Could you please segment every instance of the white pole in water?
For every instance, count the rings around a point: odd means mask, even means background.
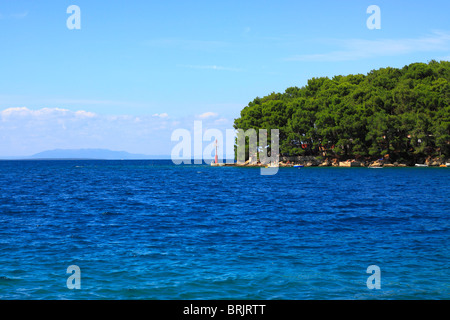
[[[218,151],[217,153],[218,143],[216,138],[215,148],[216,146],[215,153],[215,164],[218,164]]]

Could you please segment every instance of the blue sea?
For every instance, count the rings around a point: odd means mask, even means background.
[[[0,299],[297,299],[450,299],[450,199],[450,168],[282,168],[273,176],[260,175],[259,168],[212,167],[205,165],[175,165],[170,161],[70,161],[0,161]],[[369,289],[367,268],[373,264],[380,268],[380,289]],[[67,267],[77,265],[80,270],[80,289],[69,289]]]

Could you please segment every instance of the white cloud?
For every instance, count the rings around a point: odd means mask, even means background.
[[[173,130],[183,128],[193,132],[194,121],[200,119],[203,123],[203,130],[210,128],[221,130],[225,134],[225,129],[231,129],[230,120],[220,117],[216,112],[206,112],[196,116],[192,115],[180,118],[169,117],[167,113],[158,113],[154,115],[129,115],[99,114],[84,110],[71,110],[60,108],[44,108],[33,110],[26,107],[0,109],[0,157],[7,156],[22,156],[31,155],[42,151],[54,149],[103,148],[114,150],[123,150],[133,153],[139,153],[153,155],[170,155],[171,150],[176,143],[170,141]]]
[[[334,44],[344,49],[323,53],[305,54],[293,56],[285,59],[291,61],[315,61],[320,62],[349,61],[384,56],[391,56],[408,54],[418,52],[441,51],[450,51],[450,32],[435,31],[432,34],[418,38],[392,39],[383,39],[373,40],[359,39],[329,40],[328,43]]]
[[[221,118],[216,120],[215,119],[214,124],[224,124],[228,123],[228,119],[224,118]]]
[[[2,120],[7,118],[8,117],[15,115],[21,116],[25,116],[29,114],[30,110],[28,108],[24,107],[17,107],[15,108],[9,108],[4,110],[0,113],[2,118]]]
[[[160,114],[156,113],[152,115],[153,117],[166,118],[168,117],[168,114],[166,113],[162,113]]]
[[[58,108],[43,108],[35,110],[23,107],[0,110],[0,156],[29,155],[49,149],[92,148],[105,148],[113,150],[125,150],[129,152],[149,154],[170,154],[170,132],[165,119],[168,115],[163,113],[155,117],[148,115],[141,116],[125,115],[105,115],[83,110],[74,111]]]
[[[92,118],[96,116],[96,114],[95,113],[79,110],[81,111],[77,111],[76,110],[75,115],[82,118],[84,117],[85,118]]]
[[[11,118],[18,118],[18,117],[22,118],[33,117],[37,119],[39,118],[52,116],[55,117],[59,117],[71,115],[78,116],[82,117],[88,115],[92,117],[96,115],[90,112],[82,111],[73,112],[66,109],[56,108],[44,108],[37,110],[32,110],[25,107],[17,107],[13,108],[9,108],[2,111],[0,113],[2,120],[5,121]]]
[[[205,119],[213,117],[217,117],[218,115],[217,113],[211,112],[206,112],[198,116],[201,119]]]

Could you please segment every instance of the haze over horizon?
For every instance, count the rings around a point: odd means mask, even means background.
[[[171,133],[180,127],[191,131],[195,120],[202,120],[203,130],[214,128],[224,131],[231,128],[240,111],[253,99],[294,86],[303,87],[311,77],[367,73],[374,69],[390,66],[400,68],[413,62],[427,62],[431,60],[450,60],[450,27],[448,21],[449,1],[433,0],[423,3],[404,1],[324,1],[307,3],[295,1],[229,1],[222,3],[207,1],[182,2],[177,0],[172,3],[138,1],[125,5],[121,3],[79,0],[41,3],[29,0],[0,2],[0,30],[0,44],[0,153],[1,157],[32,155],[46,150],[63,149],[99,149],[122,150],[132,154],[169,155],[176,142],[171,141]],[[70,15],[65,11],[74,3],[81,9],[81,30],[68,30],[66,22]],[[381,8],[381,30],[370,30],[365,23],[370,16],[366,11],[371,4]]]
[[[16,158],[31,159],[155,159],[155,156],[148,155],[142,154],[134,154],[119,150],[97,149],[90,148],[88,149],[59,149],[47,150],[31,155]],[[170,155],[158,155],[163,159],[170,159]]]

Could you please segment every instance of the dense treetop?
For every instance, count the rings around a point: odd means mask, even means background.
[[[235,129],[280,129],[280,154],[285,156],[306,155],[345,158],[378,158],[387,155],[394,160],[414,159],[432,156],[450,157],[450,62],[444,61],[438,62],[434,61],[427,63],[413,63],[400,69],[390,67],[373,70],[366,75],[359,74],[355,75],[313,78],[302,88],[290,87],[283,93],[273,93],[261,98],[257,97],[242,110],[239,118],[235,119],[234,125]]]

